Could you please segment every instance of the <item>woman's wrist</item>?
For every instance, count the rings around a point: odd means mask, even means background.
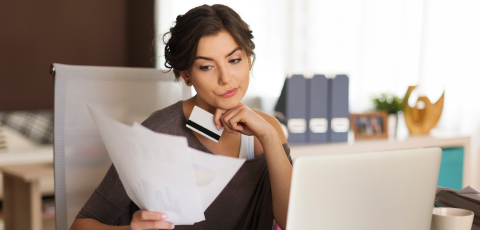
[[[264,145],[264,143],[274,138],[278,139],[278,134],[271,124],[268,129],[265,130],[265,132],[258,136],[257,137],[257,138],[262,145]]]

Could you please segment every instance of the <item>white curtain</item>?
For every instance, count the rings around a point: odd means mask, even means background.
[[[443,114],[439,123],[433,132],[447,134],[472,136],[472,159],[475,168],[480,164],[478,155],[480,139],[480,62],[480,0],[391,0],[387,1],[377,0],[249,0],[242,1],[157,0],[157,31],[164,34],[172,24],[177,16],[198,5],[219,3],[232,7],[251,26],[255,39],[257,59],[253,71],[253,78],[247,97],[262,97],[262,109],[266,112],[272,112],[286,75],[290,73],[321,74],[331,74],[346,73],[350,78],[350,112],[355,113],[371,109],[371,96],[383,92],[388,92],[403,96],[409,85],[418,85],[415,95],[426,95],[435,103],[445,89],[445,102]],[[473,177],[478,183],[473,185],[480,188],[480,178]],[[159,46],[158,56],[162,56],[163,46]],[[162,67],[164,60],[160,58],[157,66]],[[417,101],[414,96],[411,102]]]
[[[460,0],[456,1],[438,0],[430,0],[425,2],[425,9],[423,13],[424,26],[421,47],[420,71],[418,76],[419,94],[425,94],[435,101],[445,89],[445,104],[442,116],[436,128],[436,132],[448,134],[471,136],[472,143],[471,148],[472,154],[471,159],[472,165],[472,183],[476,188],[480,188],[480,160],[479,155],[480,151],[480,89],[480,13],[480,1],[474,0]]]

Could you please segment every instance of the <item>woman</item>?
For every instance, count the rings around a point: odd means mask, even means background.
[[[254,111],[241,103],[249,85],[249,72],[252,66],[254,57],[254,46],[252,32],[240,16],[229,7],[221,5],[204,5],[192,9],[182,16],[178,16],[174,27],[169,30],[170,37],[165,47],[166,67],[173,71],[177,79],[182,78],[186,85],[195,87],[197,95],[185,101],[181,101],[154,113],[141,124],[157,132],[187,137],[190,147],[212,154],[234,157],[244,157],[248,159],[216,199],[205,212],[206,220],[192,225],[172,226],[166,214],[141,210],[129,199],[113,165],[102,182],[79,213],[71,229],[239,229],[271,229],[274,219],[281,228],[285,229],[292,168],[288,145],[280,125],[276,119],[259,111]],[[214,121],[218,129],[225,128],[219,142],[216,143],[185,127],[194,105],[214,114]]]

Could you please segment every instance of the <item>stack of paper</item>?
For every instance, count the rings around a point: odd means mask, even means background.
[[[89,107],[90,112],[126,191],[131,200],[142,209],[157,212],[167,213],[170,218],[166,220],[176,225],[190,225],[205,220],[204,212],[220,193],[246,160],[209,154],[190,148],[185,137],[157,133],[137,123],[132,126],[128,126],[112,119]]]

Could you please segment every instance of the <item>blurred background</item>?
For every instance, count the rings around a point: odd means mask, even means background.
[[[419,85],[418,94],[428,96],[432,102],[436,102],[444,90],[446,95],[444,112],[438,127],[453,132],[470,134],[479,128],[480,105],[477,105],[476,84],[480,75],[479,70],[480,56],[480,16],[476,12],[480,7],[480,2],[469,0],[452,1],[444,0],[437,1],[399,0],[386,1],[370,0],[347,0],[333,1],[323,0],[207,1],[192,0],[180,1],[159,0],[156,5],[157,19],[156,30],[158,34],[166,32],[177,16],[200,4],[224,3],[236,10],[249,25],[253,31],[257,58],[253,71],[253,78],[249,96],[260,96],[263,100],[262,110],[272,111],[281,90],[286,74],[293,73],[329,74],[344,73],[348,74],[350,79],[349,108],[350,112],[361,112],[371,108],[370,96],[384,92],[389,92],[402,96],[409,85]],[[162,57],[163,45],[158,41],[157,53],[160,58],[156,65],[161,68],[164,61]]]
[[[257,59],[253,68],[250,87],[245,100],[267,113],[272,114],[287,75],[294,74],[347,74],[349,78],[349,113],[362,113],[374,109],[371,98],[385,92],[403,97],[409,85],[419,85],[408,102],[413,107],[419,96],[426,96],[435,103],[445,91],[445,101],[442,116],[431,134],[450,136],[470,136],[472,175],[478,175],[480,136],[480,79],[480,1],[474,0],[300,0],[254,0],[234,1],[184,0],[180,1],[166,0],[106,0],[62,1],[56,0],[34,1],[18,1],[8,0],[0,2],[0,120],[3,124],[0,133],[0,167],[20,164],[51,161],[51,153],[36,154],[29,150],[52,145],[54,80],[50,74],[50,63],[103,66],[164,68],[163,45],[160,38],[174,23],[176,17],[199,5],[220,3],[230,6],[249,24],[253,32]],[[45,216],[51,216],[54,196],[51,178],[42,181],[43,207]],[[30,151],[21,158],[12,153]],[[52,224],[47,223],[44,228],[52,228]],[[3,225],[0,213],[0,230]]]

